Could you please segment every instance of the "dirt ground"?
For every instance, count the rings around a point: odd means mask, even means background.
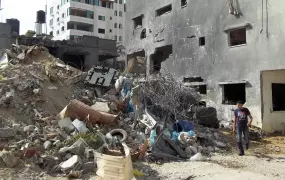
[[[246,155],[242,157],[237,156],[234,144],[235,143],[235,139],[230,132],[226,131],[224,133],[226,138],[232,143],[233,147],[231,152],[220,154],[213,154],[210,159],[210,160],[202,162],[170,162],[159,165],[154,163],[151,164],[138,162],[133,163],[133,166],[144,173],[145,177],[137,177],[136,180],[217,180],[238,180],[242,179],[253,180],[283,180],[285,177],[285,152],[284,154],[285,147],[284,136],[268,137],[259,142],[255,141],[252,141],[250,150],[246,152]],[[38,168],[28,165],[24,165],[24,167],[14,169],[0,168],[0,180],[15,180],[19,179],[32,180],[47,180],[51,179],[60,180],[65,180],[65,177],[52,177],[47,175]],[[97,180],[95,173],[84,175],[82,179]],[[280,152],[278,147],[280,147]]]

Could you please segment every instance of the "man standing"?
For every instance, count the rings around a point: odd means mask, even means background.
[[[239,156],[243,156],[244,154],[243,142],[242,141],[244,135],[245,145],[246,143],[246,149],[250,148],[249,147],[249,127],[251,127],[252,121],[252,117],[249,110],[247,108],[243,107],[244,103],[243,101],[238,101],[237,104],[237,108],[234,112],[235,117],[234,118],[234,124],[233,128],[234,134],[236,131],[237,139],[237,146],[239,150]],[[248,116],[250,119],[250,121],[248,121]]]

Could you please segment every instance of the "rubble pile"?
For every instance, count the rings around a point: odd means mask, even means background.
[[[192,107],[198,105],[200,98],[194,89],[185,87],[166,76],[147,81],[142,83],[130,73],[124,71],[124,76],[120,76],[109,82],[104,81],[98,86],[91,86],[93,82],[99,82],[91,78],[99,75],[95,73],[95,68],[86,73],[66,65],[61,61],[51,56],[46,48],[39,46],[29,47],[14,45],[12,49],[5,51],[7,63],[0,71],[1,78],[0,83],[0,110],[2,114],[0,126],[0,136],[1,140],[0,147],[0,162],[8,167],[16,167],[21,160],[41,168],[49,174],[59,174],[72,178],[79,178],[84,174],[96,171],[97,175],[103,178],[114,177],[114,174],[129,180],[133,175],[132,161],[141,160],[155,161],[162,160],[188,160],[195,161],[204,160],[206,156],[211,153],[225,150],[228,146],[219,131],[206,123],[199,123],[197,107],[194,112]],[[213,114],[206,121],[216,122],[216,118]],[[121,164],[115,168],[111,165],[115,162]],[[84,81],[87,76],[89,84]],[[115,173],[120,171],[120,175]],[[116,72],[112,70],[115,76]]]

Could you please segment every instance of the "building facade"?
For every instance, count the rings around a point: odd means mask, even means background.
[[[164,69],[171,73],[176,79],[182,81],[188,86],[198,87],[200,93],[206,95],[204,100],[208,106],[216,107],[220,120],[232,120],[236,101],[241,100],[246,102],[246,106],[250,109],[254,119],[254,124],[268,132],[281,131],[285,130],[285,78],[285,66],[283,45],[285,41],[283,24],[285,25],[283,9],[285,2],[281,0],[269,1],[265,0],[160,0],[127,0],[126,29],[126,51],[127,55],[147,56],[147,75],[159,72]]]
[[[96,36],[100,38],[116,40],[118,42],[123,42],[124,38],[125,6],[123,0],[53,0],[48,6],[47,20],[48,32],[49,34],[54,36],[54,40],[77,40],[83,37],[83,35],[92,36]]]

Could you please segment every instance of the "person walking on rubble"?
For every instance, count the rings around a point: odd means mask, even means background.
[[[234,121],[233,132],[236,133],[237,141],[237,145],[239,152],[239,156],[243,156],[244,154],[243,142],[242,141],[244,135],[244,138],[247,151],[249,147],[249,127],[251,127],[252,121],[253,119],[250,112],[247,108],[243,107],[244,103],[243,101],[238,101],[237,104],[237,108],[234,112]],[[248,116],[251,119],[249,120],[248,121]]]

